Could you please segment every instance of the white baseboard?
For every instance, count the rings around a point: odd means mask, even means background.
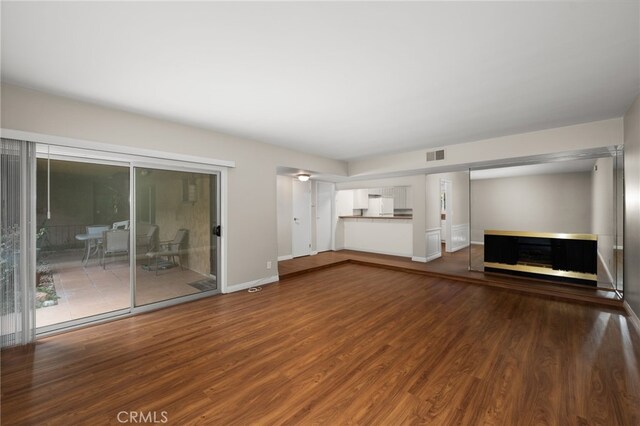
[[[626,300],[624,303],[624,307],[627,314],[636,331],[636,332],[640,337],[640,319],[630,306]]]
[[[442,253],[440,252],[435,254],[434,254],[425,258],[427,263],[438,258],[442,257]]]
[[[279,275],[273,275],[275,276],[267,277],[248,282],[237,284],[232,285],[228,285],[226,289],[226,293],[235,292],[245,290],[252,287],[260,286],[270,284],[279,281]]]
[[[311,256],[319,254],[318,253],[318,251],[312,251],[310,254]]]
[[[284,255],[282,256],[278,256],[278,261],[283,261],[293,259],[293,256],[291,255]]]
[[[425,257],[421,257],[413,256],[411,259],[412,261],[425,263],[427,262],[427,258]]]
[[[471,241],[471,244],[474,245],[484,245],[484,242],[478,241]]]
[[[604,260],[602,255],[598,249],[597,254],[597,255],[600,261],[603,266],[608,279],[611,284],[615,286],[616,282],[613,277],[605,261]]]

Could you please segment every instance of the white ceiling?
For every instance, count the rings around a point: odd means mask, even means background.
[[[212,129],[338,159],[350,159],[377,154],[418,149],[621,116],[640,91],[639,2],[537,2],[522,3],[500,2],[282,2],[221,2],[62,3],[2,2],[2,77],[4,81],[96,103]]]

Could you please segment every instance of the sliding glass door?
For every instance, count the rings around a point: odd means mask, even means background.
[[[163,161],[140,164],[137,157],[39,145],[35,181],[36,200],[34,214],[36,235],[32,238],[36,249],[35,315],[38,332],[43,333],[120,315],[129,314],[218,293],[220,286],[219,237],[220,213],[220,173],[190,163]]]
[[[125,163],[109,163],[60,157],[51,158],[42,156],[37,160],[36,219],[37,226],[36,307],[36,323],[39,328],[59,328],[64,325],[80,322],[84,319],[130,308],[129,227],[130,166]]]
[[[171,170],[148,167],[134,167],[135,183],[135,244],[136,258],[134,267],[135,273],[135,306],[142,306],[201,293],[214,293],[219,291],[218,272],[218,239],[216,232],[219,221],[219,174],[191,172],[187,170]]]

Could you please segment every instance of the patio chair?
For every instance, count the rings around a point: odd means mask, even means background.
[[[148,252],[147,256],[150,260],[155,260],[155,269],[156,275],[158,274],[159,258],[164,257],[170,258],[175,265],[175,258],[178,257],[181,270],[184,270],[182,257],[186,247],[189,231],[186,229],[179,229],[176,234],[173,240],[159,242],[158,251]]]
[[[158,239],[159,229],[158,225],[147,225],[146,233],[141,234],[136,236],[136,244],[138,256],[141,253],[147,253],[151,252],[158,251]]]
[[[104,270],[106,269],[105,256],[113,256],[126,254],[128,257],[129,251],[129,230],[113,229],[112,230],[104,231],[103,236],[102,257],[101,262]]]

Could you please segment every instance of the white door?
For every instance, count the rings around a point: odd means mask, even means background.
[[[332,195],[333,184],[324,182],[317,182],[316,225],[316,250],[319,252],[331,250],[331,239]]]
[[[292,256],[297,257],[311,254],[311,181],[303,182],[296,179],[293,182],[292,199],[293,211],[292,236]]]

